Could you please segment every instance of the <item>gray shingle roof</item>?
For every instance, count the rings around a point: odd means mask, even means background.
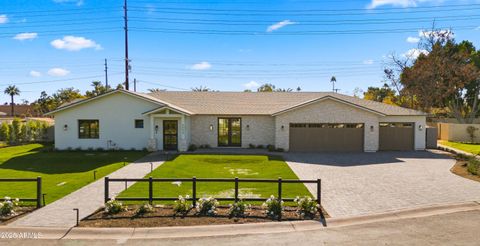
[[[162,91],[161,92],[145,93],[136,93],[145,95],[149,98],[155,98],[162,102],[185,109],[195,114],[224,115],[271,115],[308,102],[327,97],[332,97],[345,102],[357,105],[357,106],[386,115],[425,115],[424,112],[414,110],[363,99],[336,93],[326,92],[267,92],[263,93],[251,92],[190,92]]]

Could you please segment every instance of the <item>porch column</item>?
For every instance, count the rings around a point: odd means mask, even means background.
[[[152,115],[150,115],[150,139],[153,139],[154,137],[154,132],[155,128],[154,123],[154,116]]]

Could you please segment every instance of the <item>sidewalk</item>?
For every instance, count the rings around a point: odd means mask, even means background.
[[[104,179],[102,178],[62,198],[19,219],[9,224],[8,227],[59,227],[68,228],[76,225],[76,212],[72,209],[79,208],[80,220],[88,216],[104,205]],[[113,178],[142,178],[150,172],[151,167],[150,162],[152,162],[154,169],[161,165],[164,161],[152,161],[156,158],[155,153],[149,155],[110,174],[108,177]],[[110,192],[112,198],[125,189],[124,183],[110,183]],[[129,182],[128,187],[134,184],[134,182]]]

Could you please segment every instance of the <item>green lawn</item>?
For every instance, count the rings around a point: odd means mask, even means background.
[[[198,178],[260,178],[277,179],[280,177],[283,179],[298,179],[297,177],[284,161],[278,158],[269,158],[268,156],[238,155],[181,155],[171,161],[167,161],[145,177],[151,176],[155,178],[191,178],[195,176]],[[217,197],[234,197],[234,183],[221,183],[215,182],[203,183],[197,183],[197,198],[210,196]],[[257,183],[239,183],[239,190],[240,197],[255,197],[266,198],[272,195],[277,196],[277,184]],[[186,182],[179,185],[178,184],[167,182],[169,183],[154,183],[154,197],[176,197],[179,195],[192,195],[192,182]],[[293,198],[297,196],[307,195],[311,195],[303,184],[283,184],[282,198]],[[121,197],[148,197],[148,183],[137,183],[119,195]]]
[[[471,144],[455,142],[445,141],[440,141],[441,144],[447,146],[461,150],[467,152],[474,154],[480,154],[480,144]]]
[[[126,151],[118,152],[77,152],[73,151],[69,152],[47,152],[41,151],[45,146],[38,144],[28,144],[19,146],[7,147],[0,149],[0,178],[35,178],[41,175],[43,182],[43,193],[46,193],[46,202],[50,203],[94,181],[93,178],[93,171],[96,170],[98,179],[122,167],[125,156],[128,163],[140,158],[146,154],[145,152]],[[0,183],[0,197],[8,196],[13,197],[30,198],[34,198],[36,193],[35,183]],[[101,196],[103,194],[91,194]]]

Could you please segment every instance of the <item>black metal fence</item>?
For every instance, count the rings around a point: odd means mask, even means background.
[[[42,202],[41,204],[42,198],[42,180],[41,176],[36,178],[0,178],[0,183],[5,182],[11,183],[18,182],[36,182],[36,198],[19,198],[20,201],[31,202],[36,202],[36,207],[38,208],[42,207]]]
[[[104,198],[105,202],[110,201],[109,187],[110,183],[115,182],[125,183],[125,187],[127,187],[127,182],[148,182],[148,197],[117,197],[116,200],[123,201],[148,201],[149,203],[153,203],[153,201],[174,201],[178,199],[177,197],[153,197],[153,184],[157,182],[192,182],[192,196],[186,200],[192,201],[194,207],[196,204],[197,198],[197,183],[218,182],[229,183],[233,183],[234,189],[234,197],[214,197],[219,201],[236,201],[240,200],[249,201],[263,201],[268,198],[239,198],[239,183],[277,183],[278,187],[277,198],[284,201],[294,201],[295,198],[282,198],[282,187],[284,184],[299,183],[304,183],[302,184],[311,183],[316,184],[316,201],[321,205],[321,179],[313,180],[294,180],[290,179],[284,180],[282,178],[274,179],[250,179],[228,178],[195,178],[197,177],[189,178],[144,178],[140,179],[126,178],[113,178],[105,177],[105,189]]]

